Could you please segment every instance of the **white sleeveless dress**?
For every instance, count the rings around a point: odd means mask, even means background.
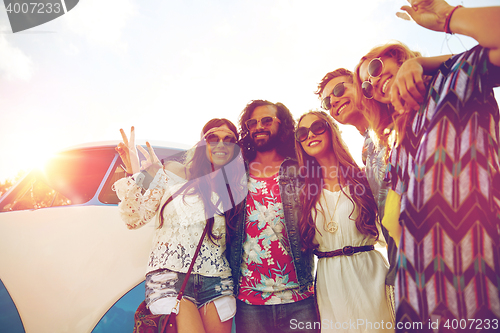
[[[393,331],[394,325],[391,321],[390,309],[387,303],[385,288],[385,279],[389,266],[386,260],[380,252],[376,250],[358,253],[351,256],[340,256],[318,259],[316,289],[321,321],[321,332],[388,332]],[[359,232],[356,227],[355,222],[357,211],[349,218],[353,208],[353,204],[346,195],[341,192],[332,192],[324,189],[317,205],[318,214],[315,219],[317,228],[315,236],[315,243],[319,245],[318,251],[326,252],[340,249],[346,246],[356,246],[373,245],[377,242],[371,237],[367,237]],[[332,233],[326,230],[327,223],[331,220],[335,221],[338,229]],[[343,191],[349,191],[345,187]]]

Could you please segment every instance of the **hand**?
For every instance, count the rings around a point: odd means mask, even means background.
[[[395,109],[400,113],[408,112],[412,110],[419,110],[421,102],[423,104],[426,88],[424,81],[423,66],[418,62],[418,58],[410,58],[402,64],[395,77],[390,92],[391,102]]]
[[[128,140],[126,135],[122,128],[120,131],[123,142],[120,142],[115,149],[119,154],[125,167],[125,171],[130,174],[134,174],[140,171],[139,164],[139,159],[137,150],[135,146],[135,130],[132,125],[130,135],[130,141]]]
[[[162,165],[160,161],[154,151],[149,142],[146,142],[146,143],[148,150],[147,152],[142,146],[137,146],[137,147],[145,157],[146,159],[141,162],[141,170],[146,170],[150,175],[154,177],[160,168],[162,168]]]
[[[443,0],[407,0],[412,6],[402,6],[401,9],[407,13],[400,12],[396,13],[397,16],[403,19],[407,20],[413,19],[416,23],[425,28],[435,31],[445,31],[445,24],[447,15],[449,14],[454,7],[449,5],[448,3]]]

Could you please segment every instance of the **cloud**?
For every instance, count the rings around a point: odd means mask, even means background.
[[[132,0],[86,0],[80,2],[76,7],[65,15],[67,24],[69,28],[76,33],[84,37],[89,41],[98,44],[121,50],[126,49],[127,44],[122,37],[123,30],[127,25],[130,18],[134,16],[136,7]]]
[[[30,80],[33,75],[34,69],[34,65],[32,60],[18,48],[11,45],[4,35],[0,33],[0,52],[1,56],[0,67],[0,75],[10,80],[14,80],[18,79],[27,81]],[[3,26],[0,30],[4,30]]]

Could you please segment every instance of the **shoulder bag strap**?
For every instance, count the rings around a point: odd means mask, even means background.
[[[182,285],[179,291],[177,298],[177,303],[179,303],[183,295],[183,293],[188,281],[188,279],[191,273],[195,262],[198,255],[204,239],[207,233],[208,227],[208,222],[205,227],[192,259],[192,261],[189,267],[185,277]]]

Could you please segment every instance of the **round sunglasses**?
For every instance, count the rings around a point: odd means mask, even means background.
[[[309,131],[316,135],[320,135],[324,133],[328,127],[328,123],[326,121],[322,120],[317,120],[313,122],[309,128],[304,127],[300,127],[296,130],[295,135],[295,137],[296,141],[301,142],[305,141],[308,137],[309,135]]]
[[[361,86],[362,91],[364,96],[368,99],[372,99],[374,95],[374,88],[372,84],[369,80],[369,79],[373,77],[374,78],[378,77],[382,74],[384,66],[383,62],[382,62],[381,58],[375,58],[370,61],[370,62],[368,66],[368,72],[369,76],[368,80],[364,81]]]
[[[330,110],[332,106],[331,101],[331,95],[335,96],[335,97],[339,98],[343,96],[345,92],[345,87],[344,82],[339,82],[341,83],[336,84],[331,94],[324,98],[322,100],[321,104],[322,108],[328,111]]]
[[[210,146],[217,146],[219,142],[222,142],[224,146],[234,145],[236,142],[236,138],[233,136],[228,135],[223,138],[220,138],[218,135],[214,134],[209,134],[205,139],[207,143],[209,143]]]
[[[257,125],[259,120],[263,127],[267,127],[272,125],[273,121],[276,120],[279,124],[280,122],[280,120],[276,117],[266,116],[259,119],[250,119],[245,122],[245,124],[248,129],[249,130],[253,130]]]

